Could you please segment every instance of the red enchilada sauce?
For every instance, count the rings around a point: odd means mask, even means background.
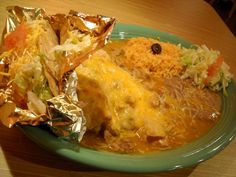
[[[169,78],[152,78],[152,77],[142,73],[130,71],[130,74],[139,80],[143,84],[145,88],[157,94],[157,96],[150,104],[157,109],[161,110],[168,118],[168,127],[166,127],[167,136],[163,138],[154,137],[150,136],[144,141],[137,136],[131,139],[117,141],[113,141],[110,139],[110,135],[105,132],[106,126],[102,127],[100,131],[96,133],[92,131],[88,130],[83,138],[81,144],[87,147],[99,150],[112,151],[123,153],[144,153],[176,148],[197,139],[207,133],[217,122],[220,116],[221,99],[219,94],[207,89],[200,89],[193,86],[190,80],[183,80],[177,77]],[[121,60],[125,59],[124,52],[124,47],[127,41],[113,41],[103,48],[110,56],[113,62],[128,71],[129,71],[122,63]]]

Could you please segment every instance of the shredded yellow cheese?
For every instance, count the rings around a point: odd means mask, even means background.
[[[29,29],[29,33],[27,36],[26,41],[26,45],[22,54],[22,55],[19,56],[15,51],[14,55],[15,54],[17,58],[17,60],[13,61],[12,62],[9,69],[9,74],[10,74],[12,79],[15,78],[16,74],[21,71],[21,67],[24,65],[33,61],[35,55],[38,55],[39,51],[37,44],[38,44],[39,38],[44,32],[43,28],[47,22],[48,21],[42,20],[36,20],[27,23]]]
[[[162,137],[165,136],[164,125],[165,127],[165,116],[152,106],[152,101],[155,97],[154,93],[150,91],[145,88],[133,77],[126,71],[115,65],[109,58],[97,56],[93,56],[92,58],[86,61],[76,68],[76,71],[78,75],[79,83],[78,88],[79,86],[80,93],[79,97],[86,102],[86,98],[89,93],[94,93],[94,88],[102,90],[100,94],[93,94],[93,97],[89,99],[94,99],[93,103],[95,106],[90,106],[90,112],[93,112],[94,110],[91,111],[91,107],[96,107],[97,102],[102,103],[101,99],[106,98],[105,105],[101,108],[103,113],[109,113],[111,130],[122,133],[120,132],[132,132],[135,136],[137,132],[133,132],[132,129],[145,129],[147,135],[154,136],[158,136]],[[94,117],[93,120],[99,119],[98,117]],[[92,87],[90,86],[92,83]]]

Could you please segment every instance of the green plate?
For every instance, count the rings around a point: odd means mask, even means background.
[[[69,159],[73,160],[76,162],[82,163],[101,168],[118,171],[129,172],[158,172],[174,170],[176,169],[195,165],[203,161],[208,159],[216,154],[220,151],[233,139],[236,134],[236,85],[233,81],[227,89],[228,97],[222,97],[222,109],[221,107],[222,115],[220,121],[204,136],[193,142],[174,150],[170,150],[161,152],[157,152],[140,155],[135,155],[119,154],[115,153],[98,151],[82,147],[78,148],[79,147],[56,137],[44,130],[37,127],[25,126],[21,127],[22,130],[28,137],[41,146]],[[140,36],[155,38],[159,37],[163,41],[168,41],[176,44],[180,43],[187,48],[192,44],[174,35],[163,32],[153,29],[138,26],[122,24],[117,24],[112,34],[112,39],[122,39]]]

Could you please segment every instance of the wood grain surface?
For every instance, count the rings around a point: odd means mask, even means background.
[[[84,0],[67,0],[62,1],[48,0],[47,1],[37,0],[32,1],[28,0],[0,0],[0,29],[2,30],[4,26],[7,13],[5,7],[11,5],[16,5],[32,7],[41,7],[46,9],[49,14],[60,13],[67,13],[70,9],[92,14],[101,14],[116,17],[119,22],[130,24],[135,24],[153,28],[178,35],[196,44],[205,44],[211,48],[219,50],[225,58],[225,60],[230,66],[232,71],[236,76],[236,39],[230,31],[211,6],[204,1],[200,0],[140,0],[102,0],[94,0],[90,1]],[[18,128],[9,129],[0,124],[0,177],[67,177],[84,176],[95,177],[122,176],[126,177],[133,176],[133,174],[112,172],[94,168],[86,165],[75,163],[51,153],[39,147],[28,139],[25,136]],[[196,167],[188,168],[166,173],[137,174],[134,176],[159,177],[236,177],[236,139],[221,152],[211,159],[202,163]]]

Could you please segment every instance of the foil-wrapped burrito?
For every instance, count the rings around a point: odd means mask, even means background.
[[[2,42],[0,52],[0,119],[3,124],[9,128],[18,125],[30,125],[35,126],[43,124],[47,124],[57,136],[64,137],[70,140],[79,142],[82,138],[86,130],[86,119],[83,114],[83,109],[76,92],[77,80],[77,75],[74,70],[80,63],[89,58],[92,53],[106,44],[115,24],[115,19],[99,15],[93,16],[74,11],[70,11],[68,15],[63,14],[49,15],[42,8],[30,8],[15,6],[7,7],[8,15],[2,37]]]

